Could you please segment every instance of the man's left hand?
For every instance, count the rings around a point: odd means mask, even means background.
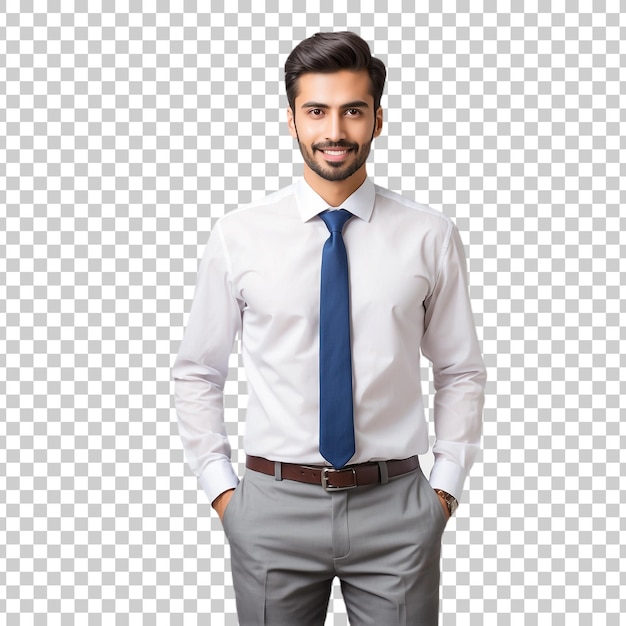
[[[437,495],[444,510],[444,514],[447,521],[450,517],[450,513],[448,507],[448,505],[444,499],[440,494],[436,492],[436,496]]]

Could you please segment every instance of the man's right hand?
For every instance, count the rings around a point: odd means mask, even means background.
[[[221,494],[212,502],[212,506],[217,513],[221,521],[223,520],[223,516],[226,509],[235,490],[233,489],[229,489]]]

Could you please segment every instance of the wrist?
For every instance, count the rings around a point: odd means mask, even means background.
[[[454,514],[458,507],[458,502],[456,498],[447,492],[440,489],[435,489],[435,491],[443,503],[447,508],[450,517]]]
[[[223,492],[212,501],[211,506],[216,510],[218,510],[224,498],[228,494],[230,494],[235,490],[231,488]]]

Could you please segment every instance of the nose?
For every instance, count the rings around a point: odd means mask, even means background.
[[[344,117],[341,112],[332,112],[327,115],[327,135],[326,139],[329,141],[337,142],[345,138]]]

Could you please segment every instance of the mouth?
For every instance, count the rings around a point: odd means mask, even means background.
[[[343,161],[352,150],[350,149],[326,149],[321,151],[327,161],[338,162]]]

